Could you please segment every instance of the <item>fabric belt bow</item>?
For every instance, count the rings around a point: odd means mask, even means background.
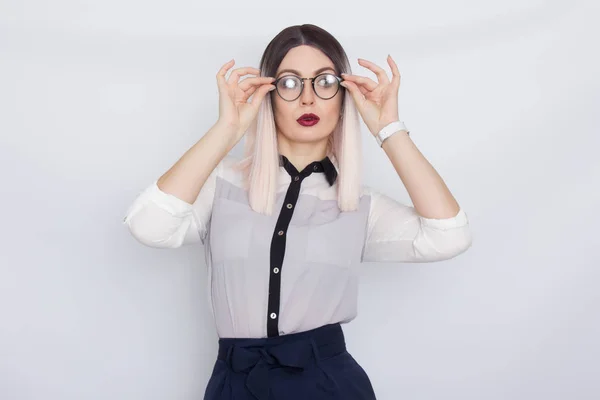
[[[275,368],[283,368],[287,370],[291,373],[300,373],[310,364],[312,356],[314,355],[318,365],[318,354],[316,345],[310,338],[293,342],[280,344],[267,347],[246,347],[235,345],[231,346],[228,351],[227,358],[229,364],[234,372],[247,372],[246,386],[251,393],[259,400],[268,400],[269,396],[269,370]],[[331,381],[331,377],[324,371],[327,376]]]

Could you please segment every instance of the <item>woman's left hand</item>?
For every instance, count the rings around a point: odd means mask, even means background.
[[[390,83],[387,74],[382,68],[371,62],[363,59],[358,59],[359,64],[367,68],[376,74],[378,82],[366,77],[349,74],[342,74],[343,81],[342,84],[350,93],[363,120],[372,134],[375,135],[384,127],[390,123],[399,120],[398,107],[398,95],[400,84],[400,74],[396,64],[393,60],[389,54],[387,59],[392,71],[392,79]]]

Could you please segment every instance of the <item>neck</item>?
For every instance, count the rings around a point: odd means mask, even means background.
[[[328,137],[318,141],[310,142],[298,142],[290,141],[282,135],[278,133],[278,150],[279,154],[285,155],[298,171],[302,171],[305,167],[314,161],[320,161],[326,157],[328,153],[327,151]]]

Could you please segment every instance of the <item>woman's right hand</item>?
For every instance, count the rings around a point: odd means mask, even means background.
[[[252,67],[238,68],[232,71],[227,81],[225,77],[227,72],[235,63],[233,59],[221,67],[216,77],[219,91],[219,122],[233,129],[236,133],[236,141],[239,141],[256,116],[261,102],[269,91],[276,87],[271,83],[275,80],[273,77],[257,77],[247,78],[239,82],[240,77],[247,74],[260,75],[260,70]],[[248,98],[253,95],[252,101],[247,102]]]

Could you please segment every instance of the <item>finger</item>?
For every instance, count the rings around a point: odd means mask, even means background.
[[[343,74],[344,80],[347,81],[351,81],[356,84],[357,87],[361,93],[365,96],[372,91],[369,87],[374,87],[370,84],[367,88],[364,84],[360,83],[354,79],[347,79],[348,77],[347,75]],[[377,84],[371,80],[371,81],[375,86],[373,89],[377,87]],[[370,81],[369,77],[364,79],[369,79]],[[354,76],[357,77],[359,76]]]
[[[357,105],[361,104],[364,99],[364,97],[355,83],[348,81],[344,81],[340,84],[343,86],[349,91],[351,96],[354,100]]]
[[[249,88],[245,89],[244,88],[244,93],[245,101],[247,101],[257,90],[259,88],[263,85],[271,83],[272,82],[267,81],[260,84],[250,85]],[[249,79],[253,79],[255,78],[251,78]]]
[[[240,89],[244,90],[245,91],[249,89],[250,87],[258,85],[267,84],[272,82],[276,79],[272,77],[257,77],[253,78],[247,78],[241,81],[239,84]]]
[[[344,80],[348,80],[356,83],[371,91],[373,90],[379,85],[371,79],[370,78],[356,75],[341,74],[344,79]]]
[[[391,55],[388,55],[388,64],[389,64],[392,71],[392,83],[398,86],[400,85],[400,73],[398,68],[395,62],[392,58]]]
[[[252,96],[256,91],[259,87],[260,86],[251,86],[251,87],[244,92],[244,93],[246,100]]]
[[[389,83],[389,79],[386,72],[380,67],[373,63],[369,61],[362,59],[358,59],[359,64],[367,68],[376,74],[376,75],[378,79],[379,83]]]
[[[226,83],[225,76],[228,70],[235,64],[234,58],[223,65],[219,70],[216,75],[217,83],[220,86],[225,84]]]
[[[256,68],[250,67],[241,67],[243,68],[238,68],[232,71],[231,75],[229,76],[228,83],[236,83],[237,85],[240,76],[250,74],[260,75],[260,70]]]
[[[266,84],[264,85],[259,87],[254,94],[251,101],[250,102],[254,107],[258,107],[259,106],[261,102],[269,91],[275,88],[275,86],[270,84]]]
[[[369,93],[371,92],[371,91],[365,88],[361,85],[357,85],[357,86],[361,93],[365,96]]]

